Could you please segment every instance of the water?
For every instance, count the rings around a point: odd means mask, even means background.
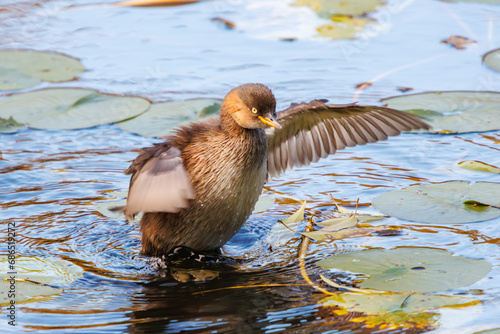
[[[298,239],[270,248],[265,236],[277,220],[296,211],[298,204],[289,198],[308,200],[307,213],[333,208],[330,194],[346,205],[369,204],[374,197],[386,191],[420,183],[459,180],[500,182],[500,176],[456,168],[461,160],[478,160],[500,165],[500,131],[454,135],[405,134],[387,141],[342,151],[314,165],[291,171],[266,185],[266,192],[278,200],[267,212],[254,215],[223,251],[242,263],[236,271],[221,271],[218,277],[204,282],[177,282],[154,261],[141,256],[138,227],[101,215],[93,204],[115,198],[112,192],[126,190],[129,178],[122,173],[141,148],[159,140],[144,138],[121,131],[113,124],[93,128],[73,131],[45,131],[25,129],[13,134],[0,134],[0,211],[3,229],[10,223],[17,224],[17,256],[66,260],[84,270],[81,277],[61,286],[65,291],[42,300],[17,305],[17,328],[8,327],[4,313],[0,322],[1,332],[78,333],[175,333],[181,330],[194,333],[311,332],[342,333],[424,332],[465,333],[499,327],[499,218],[484,222],[455,225],[416,224],[391,217],[382,224],[401,226],[402,234],[394,237],[370,236],[335,242],[337,251],[351,251],[371,247],[416,246],[442,248],[459,255],[488,260],[494,267],[486,278],[470,286],[449,293],[473,294],[482,304],[465,308],[443,309],[436,313],[430,327],[368,328],[365,324],[348,321],[357,314],[338,315],[317,304],[324,296],[306,285],[299,273],[297,258]],[[451,4],[438,1],[391,1],[379,11],[380,26],[356,41],[329,41],[311,37],[319,20],[305,8],[289,8],[283,1],[209,2],[170,8],[113,8],[94,1],[53,1],[1,2],[0,21],[2,47],[60,51],[81,59],[87,70],[76,81],[38,86],[85,87],[112,93],[141,95],[155,101],[208,97],[222,98],[229,89],[244,82],[262,82],[272,87],[282,109],[290,103],[325,97],[336,103],[353,102],[380,104],[378,99],[399,94],[397,86],[412,87],[415,92],[431,90],[500,90],[500,75],[481,65],[480,56],[499,45],[497,21],[500,15],[498,6],[481,4]],[[315,282],[323,271],[313,263],[333,252],[331,243],[311,244],[307,271]],[[460,52],[439,42],[453,34],[463,35],[479,42]],[[216,15],[236,22],[236,30],[230,31],[209,20]],[[357,95],[355,85],[377,78],[375,84]],[[296,42],[277,41],[275,37],[300,37]],[[5,253],[7,244],[3,241],[0,250]]]

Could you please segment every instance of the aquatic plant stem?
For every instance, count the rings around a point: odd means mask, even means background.
[[[306,236],[302,236],[302,239],[299,254],[299,267],[301,275],[308,285],[312,286],[316,290],[329,295],[335,295],[335,294],[319,286],[312,281],[309,277],[306,270],[305,263],[306,256],[308,248],[310,242],[310,238]],[[306,232],[311,232],[313,229],[311,220],[309,220],[309,223],[306,228]]]

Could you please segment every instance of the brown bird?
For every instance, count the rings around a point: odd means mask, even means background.
[[[247,220],[268,178],[279,175],[288,169],[309,164],[345,148],[386,139],[402,132],[429,126],[414,116],[397,110],[373,106],[325,104],[326,100],[315,100],[308,103],[292,104],[290,108],[276,113],[276,101],[270,89],[263,85],[248,83],[235,88],[229,92],[223,101],[219,116],[180,127],[163,142],[146,149],[135,159],[125,173],[132,174],[127,202],[124,212],[130,221],[139,212],[145,212],[139,224],[142,232],[142,251],[144,255],[158,256],[165,255],[176,246],[185,246],[199,251],[214,250],[228,242]]]

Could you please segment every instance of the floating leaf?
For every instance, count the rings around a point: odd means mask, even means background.
[[[387,192],[373,199],[372,205],[380,211],[388,215],[402,219],[426,223],[441,223],[448,224],[474,222],[482,221],[494,218],[500,216],[500,209],[494,208],[500,206],[500,183],[480,182],[470,184],[466,181],[449,181],[447,182],[425,185],[415,185],[404,189]],[[488,207],[483,210],[476,210],[467,205],[463,204],[467,201],[476,201],[493,207]]]
[[[319,261],[317,265],[327,269],[336,269],[360,273],[370,277],[358,285],[362,288],[366,288],[397,292],[410,291],[419,293],[443,291],[468,286],[482,279],[492,268],[491,264],[486,261],[456,256],[446,251],[440,249],[404,247],[390,250],[382,249],[370,249],[352,253],[336,255]]]
[[[252,213],[253,214],[259,213],[267,211],[270,207],[274,205],[275,201],[275,198],[270,196],[265,196],[261,195],[255,205],[254,209]]]
[[[478,161],[468,160],[458,163],[459,166],[463,168],[477,171],[481,171],[495,173],[500,173],[500,168],[497,167],[489,164]]]
[[[477,41],[467,39],[466,37],[455,35],[451,36],[446,40],[442,40],[441,43],[448,44],[460,50],[465,49],[465,45],[470,44],[477,43]]]
[[[304,201],[299,209],[292,215],[283,219],[282,222],[284,223],[279,223],[275,224],[269,232],[267,236],[267,240],[270,244],[274,244],[278,243],[280,244],[285,243],[289,240],[295,237],[296,233],[291,230],[297,230],[300,222],[304,221],[304,214],[306,203],[306,201]]]
[[[233,29],[237,26],[234,23],[226,19],[219,17],[215,17],[210,20],[214,22],[218,22],[225,26],[228,29]]]
[[[79,60],[63,54],[28,50],[0,50],[0,90],[10,90],[31,87],[41,82],[39,81],[59,82],[71,80],[77,75],[85,70]]]
[[[149,107],[150,102],[143,98],[111,95],[104,94],[91,90],[72,88],[58,88],[56,89],[46,89],[12,95],[0,100],[0,117],[5,118],[13,117],[16,122],[27,124],[31,128],[58,130],[86,128],[108,123],[112,123],[130,118],[142,113]]]
[[[283,219],[282,222],[291,228],[296,228],[300,222],[304,220],[304,214],[306,203],[305,199],[304,201],[299,209],[292,215]]]
[[[0,133],[13,133],[22,128],[24,128],[24,124],[16,122],[12,117],[12,116],[7,119],[0,118]]]
[[[361,237],[369,235],[374,232],[386,229],[386,226],[375,226],[377,227],[361,228],[346,228],[336,232],[326,231],[323,229],[315,231],[309,232],[301,232],[299,233],[317,241],[331,240],[329,241],[341,240],[349,238]]]
[[[342,229],[345,228],[353,227],[357,225],[358,221],[355,215],[348,215],[350,216],[332,218],[324,220],[320,222],[316,222],[316,225],[325,227],[321,230],[326,231],[337,231]]]
[[[137,117],[116,124],[123,130],[148,137],[159,137],[167,135],[171,129],[183,124],[204,119],[211,116],[218,114],[221,106],[221,101],[214,99],[197,99],[178,102],[166,102],[153,104],[148,111]]]
[[[500,72],[500,48],[491,51],[485,54],[482,59],[484,64],[485,64],[492,69],[497,71]]]
[[[172,6],[176,6],[190,4],[202,1],[205,1],[203,0],[138,0],[134,1],[125,1],[113,4],[115,5],[113,6],[125,6],[146,7],[157,7]]]
[[[67,285],[80,277],[83,273],[83,269],[67,261],[61,260],[52,260],[36,257],[16,257],[15,261],[14,268],[10,268],[9,259],[5,254],[0,257],[0,277],[3,284],[4,291],[9,291],[12,282],[15,286],[16,295],[15,298],[16,302],[22,302],[34,300],[38,300],[43,297],[60,294],[63,290],[57,286]],[[5,293],[0,296],[0,304],[8,304],[12,298],[8,298],[8,294]],[[8,274],[14,270],[17,274]],[[14,280],[10,279],[15,276]]]
[[[440,133],[456,133],[486,131],[500,129],[500,114],[498,111],[500,107],[500,93],[496,92],[474,91],[449,91],[445,92],[431,92],[405,95],[387,98],[382,100],[388,107],[405,111],[425,117],[426,122],[430,124],[432,128],[429,132]]]

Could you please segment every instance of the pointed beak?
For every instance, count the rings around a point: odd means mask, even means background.
[[[258,116],[258,119],[265,124],[269,126],[277,129],[281,129],[282,127],[277,121],[277,120],[272,117],[266,117]]]

